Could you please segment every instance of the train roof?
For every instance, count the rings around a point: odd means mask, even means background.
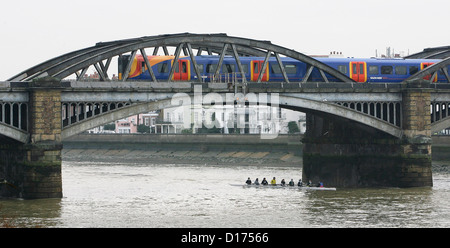
[[[395,62],[422,62],[425,60],[431,62],[438,62],[442,60],[440,59],[415,59],[393,58],[354,58],[350,57],[344,58],[336,58],[316,57],[311,57],[313,58],[319,60],[317,61],[336,62],[342,62],[342,63],[355,61],[368,62],[386,62],[390,63]],[[199,56],[195,56],[197,57],[207,59],[216,59],[220,57],[219,55],[201,55]],[[256,60],[254,59],[260,60],[264,60],[264,57],[253,57],[249,56],[251,57],[240,57],[241,60]],[[297,61],[298,60],[292,58],[286,57],[281,57],[282,59],[287,60]],[[229,55],[225,56],[224,55],[224,59],[234,59],[234,57]],[[276,58],[272,57],[269,59],[272,60]]]
[[[347,63],[355,61],[362,62],[378,64],[385,64],[383,63],[390,64],[394,63],[397,64],[403,64],[420,63],[424,62],[424,61],[437,63],[436,62],[442,61],[439,59],[414,59],[394,58],[314,58],[319,61],[328,63],[332,62],[339,63]]]
[[[327,63],[333,62],[336,63],[347,63],[351,62],[356,61],[371,63],[397,63],[395,64],[402,63],[421,63],[425,61],[432,62],[436,63],[442,61],[439,59],[415,59],[393,58],[354,58],[350,57],[344,58],[336,58],[316,57],[312,57],[315,59],[322,62]],[[257,60],[264,60],[264,57],[240,57],[240,61]],[[208,59],[217,59],[221,56],[215,55],[200,55],[199,58]],[[281,57],[285,61],[298,61],[298,60],[288,57]],[[234,59],[234,56],[224,56],[224,60]],[[269,61],[273,61],[277,58],[271,57]]]

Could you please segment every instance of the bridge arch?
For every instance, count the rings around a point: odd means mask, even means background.
[[[381,131],[398,138],[402,137],[403,134],[400,128],[387,122],[374,117],[340,105],[327,102],[308,99],[292,96],[280,94],[276,104],[283,108],[294,109],[304,112],[322,113],[357,122]],[[167,98],[165,99],[142,103],[131,104],[118,109],[112,110],[85,120],[78,122],[67,127],[62,130],[62,140],[76,134],[98,126],[103,125],[130,116],[154,110],[191,105],[195,100],[193,94],[183,93],[176,93],[172,99]],[[262,102],[256,97],[248,97],[252,104],[266,104],[271,105],[266,100]],[[228,98],[225,93],[212,93],[217,95],[219,99],[224,100]],[[242,96],[240,92],[237,96]],[[223,102],[224,106],[227,103]],[[250,95],[247,93],[246,97]]]
[[[12,127],[12,126],[1,123],[0,124],[0,134],[7,137],[11,138],[22,143],[27,143],[29,138],[29,134],[25,131]]]
[[[312,100],[280,95],[280,106],[286,106],[295,107],[301,109],[305,112],[313,111],[325,113],[330,115],[349,120],[357,122],[389,134],[398,138],[402,137],[403,133],[401,128],[379,119],[374,117],[349,108],[339,105],[325,102],[321,101]]]
[[[201,80],[196,66],[193,49],[197,49],[197,55],[205,51],[219,53],[222,60],[226,53],[235,57],[240,73],[244,73],[240,65],[239,56],[258,56],[265,57],[263,69],[267,66],[268,59],[272,56],[276,57],[282,71],[283,76],[286,82],[289,82],[280,59],[280,54],[306,63],[313,68],[318,68],[326,82],[325,72],[343,82],[355,82],[335,69],[327,65],[299,52],[280,46],[272,44],[268,41],[264,41],[228,36],[225,34],[196,34],[185,33],[178,34],[142,37],[140,38],[97,43],[95,46],[68,53],[49,60],[26,70],[9,79],[8,81],[28,81],[42,77],[49,76],[63,79],[75,73],[79,81],[90,66],[94,66],[101,78],[101,80],[108,81],[109,77],[107,72],[110,64],[113,57],[122,55],[129,52],[133,58],[139,51],[143,56],[148,68],[150,64],[147,58],[145,48],[154,48],[153,55],[158,52],[159,48],[163,48],[165,54],[168,55],[167,47],[176,47],[174,62],[176,63],[182,50],[186,56],[191,56],[198,79]],[[126,80],[132,63],[129,63],[125,71],[124,80]],[[153,81],[156,81],[153,75]],[[153,74],[150,69],[150,74]]]
[[[441,131],[450,127],[450,118],[446,118],[439,121],[433,122],[431,125],[431,133],[433,134]]]

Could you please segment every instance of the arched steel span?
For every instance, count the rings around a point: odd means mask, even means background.
[[[183,33],[177,34],[153,36],[107,42],[101,42],[92,47],[87,48],[65,54],[47,61],[28,69],[9,79],[8,81],[29,81],[41,77],[50,76],[63,79],[75,73],[78,81],[82,77],[90,66],[94,66],[100,76],[101,80],[108,81],[109,77],[107,72],[113,57],[122,55],[130,52],[132,59],[139,51],[143,56],[148,68],[150,64],[147,58],[145,48],[153,48],[153,54],[157,55],[159,48],[163,48],[164,54],[168,54],[168,47],[175,47],[175,61],[176,63],[182,50],[186,56],[191,56],[194,65],[196,64],[194,56],[206,51],[210,54],[214,52],[220,54],[218,70],[225,54],[231,54],[236,60],[240,73],[243,74],[243,70],[240,65],[239,56],[256,56],[265,57],[262,70],[266,68],[268,60],[271,56],[276,57],[282,71],[285,81],[289,82],[279,55],[283,55],[301,61],[319,69],[326,82],[325,72],[343,82],[354,82],[353,80],[333,68],[326,65],[308,56],[296,51],[273,44],[268,41],[255,40],[251,39],[227,36],[226,34],[199,34]],[[124,80],[126,80],[132,63],[129,63],[125,71]],[[197,76],[198,80],[202,80],[195,65],[194,72]],[[156,80],[151,70],[150,71],[153,81],[157,81]],[[261,81],[262,73],[257,81]],[[195,55],[193,49],[198,50]],[[174,74],[172,69],[170,75]]]
[[[422,51],[405,57],[407,59],[444,59],[448,57],[450,57],[450,46],[443,46],[441,47],[427,48]]]
[[[445,76],[448,82],[450,83],[450,77],[449,73],[447,69],[450,64],[450,57],[447,58],[438,63],[436,63],[416,73],[405,80],[405,82],[409,82],[413,81],[422,80],[427,76],[430,76],[429,79],[424,79],[430,81],[428,82],[433,82],[439,71],[441,71]]]
[[[354,121],[366,125],[366,126],[383,132],[398,138],[402,137],[403,133],[400,127],[394,125],[374,117],[337,104],[331,104],[326,102],[307,99],[283,95],[279,95],[279,106],[284,108],[301,110],[305,112],[321,113],[338,118]],[[187,106],[194,102],[193,96],[186,93],[176,93],[172,99],[168,98],[156,101],[135,104],[124,106],[83,121],[77,122],[62,129],[61,138],[64,139],[89,129],[112,122],[112,121],[134,115],[150,111],[172,107]],[[221,95],[220,99],[226,99],[225,94],[213,93]],[[257,100],[249,100],[256,104]],[[266,102],[263,104],[270,104]]]

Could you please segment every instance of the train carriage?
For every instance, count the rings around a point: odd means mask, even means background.
[[[362,83],[382,83],[386,82],[395,83],[401,82],[421,70],[433,64],[442,61],[438,59],[385,59],[371,58],[367,59],[351,58],[315,58],[319,61],[339,71],[355,81]],[[276,58],[270,58],[268,64],[263,72],[261,71],[264,63],[264,58],[260,57],[239,57],[242,67],[242,72],[241,72],[234,57],[230,56],[224,56],[221,67],[216,75],[217,67],[219,63],[220,56],[212,55],[195,56],[198,71],[203,82],[219,81],[221,82],[235,80],[240,81],[244,75],[247,81],[257,81],[261,73],[263,74],[261,78],[261,82],[272,81],[284,81],[282,71]],[[197,75],[190,57],[181,57],[178,61],[176,65],[173,66],[174,56],[147,56],[156,80],[168,80],[171,68],[175,66],[171,80],[176,81],[185,81],[198,80]],[[297,82],[304,81],[307,75],[309,79],[305,80],[311,82],[324,81],[320,71],[316,68],[309,72],[310,66],[300,61],[291,58],[283,57],[281,58],[286,75],[291,82]],[[132,62],[128,76],[128,80],[151,80],[151,76],[149,72],[144,59],[141,55],[137,55]],[[129,55],[124,55],[119,57],[119,81],[124,76],[124,72],[128,64],[130,57]],[[441,69],[433,80],[433,82],[446,82],[445,75]],[[326,73],[324,74],[329,82],[335,82],[337,79]],[[449,65],[446,71],[450,71]],[[424,79],[430,79],[431,75]]]

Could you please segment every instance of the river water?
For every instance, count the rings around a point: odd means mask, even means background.
[[[117,163],[64,161],[62,166],[63,186],[63,198],[30,200],[14,199],[0,199],[0,226],[33,227],[189,227],[242,227],[246,228],[261,227],[399,227],[450,227],[450,175],[446,173],[434,173],[433,188],[419,188],[337,189],[337,191],[314,191],[308,192],[297,190],[267,188],[263,189],[236,187],[229,184],[243,183],[249,177],[286,179],[297,181],[301,175],[301,168],[290,166],[237,166],[181,164]]]

